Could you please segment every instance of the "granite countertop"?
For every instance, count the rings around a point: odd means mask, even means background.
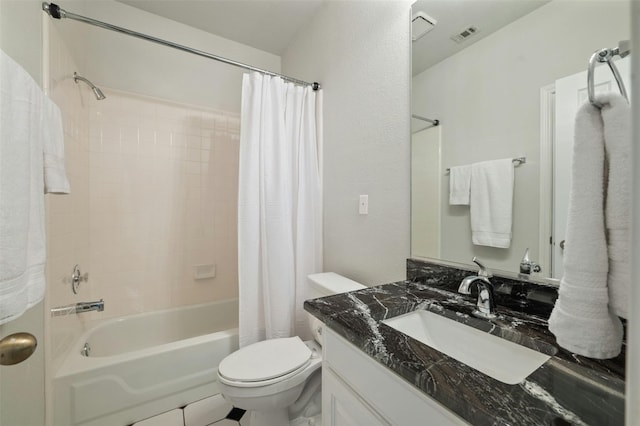
[[[571,353],[557,346],[554,336],[548,331],[547,321],[557,294],[557,289],[536,284],[495,277],[491,279],[495,286],[498,318],[493,320],[477,319],[470,314],[475,308],[476,297],[457,294],[457,286],[468,271],[434,265],[422,265],[417,269],[409,262],[408,280],[312,300],[305,302],[305,309],[371,357],[473,425],[624,425],[624,349],[618,357],[608,360],[594,360]],[[380,322],[418,309],[428,310],[552,356],[550,360],[519,384],[509,385],[494,379]]]

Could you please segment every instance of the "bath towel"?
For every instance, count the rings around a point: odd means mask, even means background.
[[[631,277],[630,257],[631,243],[631,182],[632,178],[631,165],[631,115],[629,103],[621,95],[611,93],[601,97],[604,106],[601,111],[604,130],[605,149],[608,174],[608,179],[605,204],[605,218],[609,267],[607,282],[609,298],[609,307],[616,316],[628,318],[628,305]]]
[[[7,55],[0,50],[0,324],[13,320],[43,299],[45,278],[44,184],[44,141],[49,138],[48,146],[56,152],[55,144],[62,141],[61,127],[46,128],[56,114],[56,109],[28,73]]]
[[[587,102],[578,111],[575,124],[572,171],[566,237],[566,245],[563,262],[564,274],[560,282],[559,296],[549,319],[549,329],[554,334],[559,345],[566,349],[583,356],[602,359],[615,357],[620,353],[623,330],[620,320],[613,314],[608,305],[609,298],[607,285],[608,263],[604,208],[605,202],[605,156],[604,133],[601,110]]]
[[[44,183],[46,193],[53,193],[66,194],[70,193],[70,186],[67,178],[65,169],[64,146],[64,137],[61,113],[57,105],[47,98],[44,98],[42,115],[43,143]]]
[[[514,186],[514,170],[512,159],[503,159],[471,164],[471,176],[470,209],[472,237],[473,244],[502,248],[509,248],[511,241],[513,192]]]
[[[469,205],[470,201],[471,171],[471,168],[470,164],[465,166],[461,166],[451,167],[449,171],[450,175],[449,183],[450,190],[449,205]]]

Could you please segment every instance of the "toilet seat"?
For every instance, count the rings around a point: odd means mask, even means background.
[[[313,354],[307,345],[298,337],[294,336],[290,338],[279,338],[258,342],[242,348],[221,361],[218,368],[218,374],[220,381],[231,386],[244,387],[253,387],[264,386],[282,381],[297,374],[306,368],[310,362]]]

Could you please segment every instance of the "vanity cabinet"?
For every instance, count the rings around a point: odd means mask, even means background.
[[[329,368],[323,367],[322,375],[323,391],[322,399],[323,409],[322,417],[325,426],[356,425],[379,426],[386,426],[390,425],[380,414],[355,392],[352,388],[339,378],[335,372]]]
[[[467,425],[469,424],[374,360],[330,329],[325,326],[323,331],[322,406],[322,415],[324,426],[360,425],[374,426],[383,425],[432,425],[436,426]]]

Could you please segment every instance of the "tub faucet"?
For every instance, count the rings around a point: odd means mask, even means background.
[[[102,298],[98,301],[88,302],[80,302],[76,304],[76,313],[80,313],[92,311],[96,311],[100,312],[104,311],[104,302]]]
[[[51,308],[51,316],[60,316],[72,314],[75,314],[92,311],[96,311],[100,312],[104,311],[104,302],[102,298],[98,301],[88,302],[79,302],[79,303],[62,306]]]
[[[482,264],[474,256],[473,260],[479,267],[478,275],[465,277],[462,281],[459,287],[458,292],[462,294],[469,295],[471,294],[471,289],[474,284],[478,287],[478,298],[476,303],[477,309],[473,311],[473,315],[483,318],[488,319],[496,318],[495,309],[495,298],[493,286],[489,279],[492,276]]]

